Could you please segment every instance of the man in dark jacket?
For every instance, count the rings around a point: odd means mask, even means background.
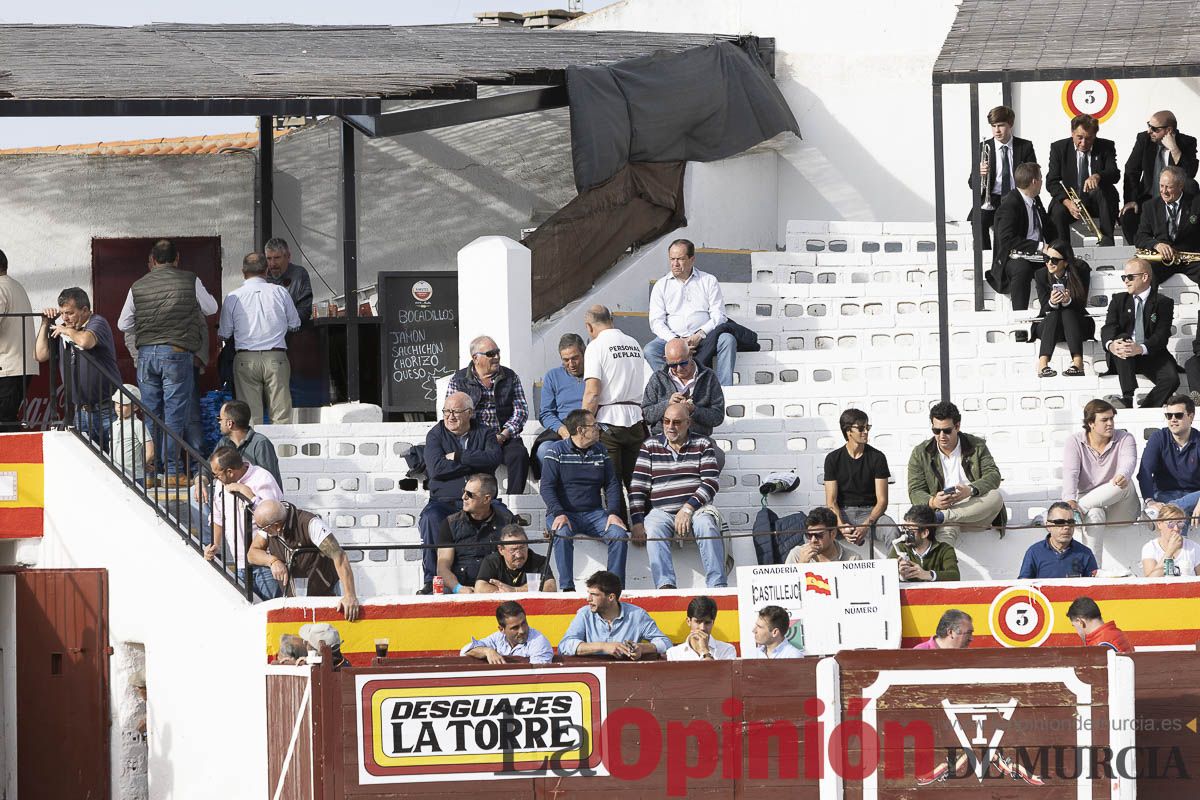
[[[1200,195],[1186,189],[1189,180],[1183,168],[1171,166],[1163,169],[1159,179],[1158,196],[1141,204],[1141,219],[1135,242],[1138,249],[1156,252],[1162,259],[1153,266],[1154,284],[1159,285],[1175,274],[1184,273],[1192,282],[1200,283],[1200,262],[1182,263],[1177,254],[1200,252]]]
[[[1109,304],[1105,323],[1101,331],[1101,341],[1107,353],[1110,370],[1118,375],[1122,396],[1104,398],[1118,408],[1132,408],[1139,373],[1151,379],[1155,385],[1140,406],[1159,408],[1179,387],[1178,366],[1168,347],[1173,319],[1173,300],[1155,291],[1149,262],[1135,257],[1126,262],[1121,276],[1127,291],[1114,294]]]
[[[1199,164],[1197,157],[1197,138],[1178,132],[1176,116],[1168,109],[1153,114],[1147,122],[1147,130],[1139,133],[1124,169],[1124,204],[1121,210],[1120,221],[1127,244],[1136,240],[1141,218],[1145,205],[1158,196],[1159,182],[1163,169],[1174,165],[1184,171],[1187,183],[1194,184]]]
[[[493,505],[498,490],[495,478],[491,474],[479,473],[467,478],[462,495],[462,509],[448,516],[441,524],[438,537],[437,572],[443,579],[446,593],[473,593],[478,572],[484,558],[495,551],[501,529],[513,522],[513,515],[501,505]]]
[[[1002,199],[995,214],[995,246],[992,267],[985,277],[996,291],[1010,295],[1014,310],[1025,311],[1028,307],[1035,263],[1042,263],[1041,253],[1049,242],[1057,239],[1055,227],[1042,205],[1040,197],[1043,183],[1041,169],[1036,163],[1022,163],[1015,169],[1016,188]]]
[[[583,409],[576,409],[568,414],[564,422],[570,437],[553,444],[545,453],[540,491],[547,509],[546,530],[556,538],[551,545],[563,591],[573,591],[573,537],[580,535],[598,537],[606,541],[608,548],[608,571],[618,576],[624,586],[626,560],[629,537],[621,512],[622,490],[620,480],[604,446],[599,443],[599,428],[592,413]]]
[[[1067,187],[1075,190],[1080,200],[1094,220],[1100,232],[1099,246],[1112,246],[1114,225],[1117,216],[1119,201],[1116,185],[1120,177],[1114,141],[1097,137],[1100,122],[1088,114],[1079,114],[1071,120],[1071,137],[1054,142],[1051,146],[1046,178],[1047,187],[1052,196],[1049,213],[1059,236],[1067,237],[1073,221],[1082,219],[1082,212],[1067,196]]]
[[[934,509],[936,521],[939,525],[937,540],[954,546],[963,524],[979,527],[1003,525],[1006,520],[1004,501],[999,490],[1001,474],[983,439],[960,432],[961,413],[953,403],[941,402],[929,409],[933,437],[928,441],[917,445],[912,452],[908,465],[908,486],[910,503],[925,504]]]
[[[449,395],[444,402],[442,421],[432,427],[426,437],[424,456],[430,498],[417,521],[423,545],[424,586],[417,594],[432,593],[432,581],[437,569],[437,557],[434,548],[443,520],[462,508],[462,499],[468,477],[478,473],[493,474],[501,460],[500,446],[493,429],[473,420],[474,404],[468,395],[460,392]]]
[[[671,403],[680,403],[687,406],[692,418],[691,432],[711,438],[713,430],[725,421],[725,402],[722,388],[713,371],[698,364],[684,339],[673,339],[664,347],[665,367],[653,373],[646,386],[642,402],[643,419],[650,428],[653,435],[661,434],[663,413]],[[725,461],[724,451],[713,445],[719,469],[723,470]]]
[[[528,419],[528,405],[519,376],[512,370],[500,364],[500,348],[493,339],[487,336],[475,337],[470,344],[471,363],[454,374],[449,381],[447,396],[455,392],[464,392],[472,399],[476,416],[480,423],[494,429],[494,435],[502,451],[503,461],[507,470],[507,494],[524,494],[529,467],[529,454],[519,437]]]

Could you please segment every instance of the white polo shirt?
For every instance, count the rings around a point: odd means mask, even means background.
[[[697,661],[704,660],[686,641],[667,650],[666,661]],[[733,645],[710,637],[709,646],[714,660],[735,660],[738,655]]]
[[[634,425],[642,419],[641,401],[644,393],[646,364],[641,347],[636,340],[615,328],[608,328],[595,337],[585,350],[584,365],[584,380],[595,378],[600,380],[599,408],[596,417],[598,423],[627,427]]]

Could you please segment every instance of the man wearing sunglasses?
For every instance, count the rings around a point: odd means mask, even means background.
[[[1136,241],[1144,205],[1156,197],[1162,171],[1168,166],[1178,166],[1184,171],[1187,181],[1194,181],[1200,163],[1197,159],[1197,138],[1178,132],[1176,116],[1169,109],[1154,113],[1148,120],[1145,130],[1139,133],[1124,169],[1124,204],[1121,210],[1120,222],[1126,242]]]
[[[500,446],[507,473],[507,494],[524,494],[529,468],[529,454],[519,437],[528,419],[528,404],[520,378],[512,369],[501,365],[501,350],[492,337],[478,336],[470,342],[470,364],[456,372],[449,381],[446,397],[458,391],[467,394],[473,402],[476,416],[480,423],[493,429],[496,440]]]
[[[492,475],[481,473],[473,475],[466,481],[462,494],[462,509],[450,515],[442,522],[438,536],[437,571],[443,580],[445,593],[473,592],[481,565],[484,559],[494,551],[499,538],[500,530],[514,522],[513,516],[504,506],[493,503],[497,495],[497,483]]]
[[[1043,522],[1047,532],[1046,538],[1030,546],[1025,553],[1018,577],[1022,579],[1030,578],[1047,579],[1085,577],[1093,577],[1100,568],[1092,550],[1074,538],[1076,519],[1071,505],[1064,501],[1057,501],[1048,508]]]
[[[1108,356],[1109,374],[1117,373],[1122,395],[1104,398],[1117,408],[1133,408],[1138,373],[1150,378],[1154,385],[1140,406],[1158,408],[1179,388],[1178,365],[1167,347],[1173,320],[1173,300],[1155,291],[1149,262],[1134,257],[1126,262],[1121,277],[1127,291],[1115,293],[1109,304],[1105,323],[1101,331],[1101,339]]]
[[[804,543],[793,547],[785,560],[785,564],[796,564],[817,562],[856,561],[862,560],[859,555],[844,547],[837,540],[837,519],[829,508],[817,507],[808,514],[804,534]]]
[[[936,522],[940,525],[936,539],[954,546],[962,526],[967,525],[980,529],[992,526],[1003,526],[1006,521],[1004,501],[999,490],[1002,477],[984,439],[960,432],[961,413],[953,403],[941,402],[930,408],[932,439],[913,448],[907,470],[909,498],[913,505],[924,504],[934,509]]]
[[[1145,444],[1137,477],[1148,516],[1155,517],[1157,509],[1164,503],[1175,504],[1190,516],[1200,499],[1200,444],[1192,429],[1196,405],[1190,396],[1179,394],[1168,399],[1163,410],[1166,426],[1153,432]]]
[[[653,373],[646,386],[642,402],[643,418],[654,436],[662,432],[663,413],[670,404],[684,404],[691,414],[691,432],[700,436],[711,437],[713,430],[725,421],[725,402],[722,388],[714,372],[700,365],[692,355],[684,339],[671,339],[664,350],[666,362],[663,368]],[[724,470],[725,452],[713,444],[719,470]]]

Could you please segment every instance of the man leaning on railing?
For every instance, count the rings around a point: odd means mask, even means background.
[[[35,337],[28,318],[16,315],[31,314],[32,310],[26,291],[22,285],[8,274],[8,262],[5,253],[0,250],[0,314],[11,315],[0,318],[0,432],[11,432],[20,430],[20,410],[31,376],[38,374],[33,348]]]

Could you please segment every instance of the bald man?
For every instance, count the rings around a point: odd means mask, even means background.
[[[722,424],[725,418],[725,399],[721,385],[713,371],[700,365],[692,353],[686,340],[677,338],[668,342],[664,349],[665,365],[652,375],[645,388],[642,401],[643,418],[653,435],[661,434],[663,413],[671,404],[681,404],[687,407],[691,418],[690,429],[693,434],[711,438],[714,429]],[[714,443],[714,450],[718,463],[718,469],[723,470],[725,461],[724,452]]]
[[[318,516],[284,501],[266,500],[256,505],[254,513],[255,534],[247,555],[250,563],[270,568],[274,579],[284,588],[287,596],[295,596],[293,578],[307,579],[306,596],[333,596],[341,590],[338,608],[348,621],[354,621],[361,615],[354,579],[348,556]],[[305,552],[295,556],[288,568],[288,558],[298,547],[318,547],[319,553]]]

